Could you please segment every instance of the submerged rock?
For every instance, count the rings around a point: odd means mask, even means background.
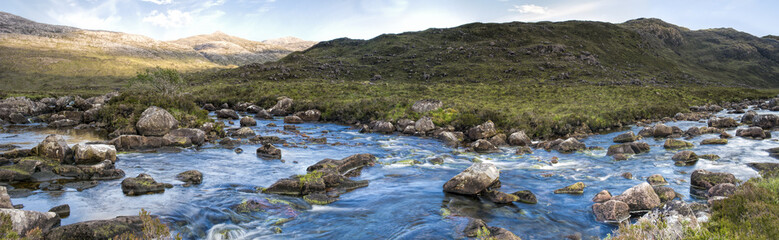
[[[175,118],[175,117],[165,110],[155,106],[153,106],[146,109],[142,114],[135,126],[139,134],[145,136],[162,136],[174,129],[178,127],[179,123]]]
[[[480,162],[473,164],[462,172],[447,181],[443,186],[444,191],[447,192],[468,195],[475,195],[485,190],[494,184],[499,181],[499,171],[493,164]]]
[[[713,138],[711,139],[706,139],[701,142],[701,145],[724,145],[728,143],[728,141],[727,139],[717,138]]]
[[[517,201],[519,201],[519,197],[512,194],[510,194],[495,190],[486,190],[481,193],[481,195],[490,201],[495,203],[506,204],[511,203]]]
[[[137,177],[133,178],[128,178],[124,179],[121,183],[121,187],[124,194],[131,196],[147,194],[164,192],[166,188],[174,187],[170,184],[164,183],[159,183],[154,180],[151,176],[147,174],[141,173]]]
[[[554,191],[555,194],[583,194],[583,190],[586,186],[585,184],[581,182],[577,182],[577,183],[571,185]]]
[[[620,223],[630,218],[630,209],[628,204],[624,202],[616,200],[608,200],[602,203],[596,203],[592,205],[592,210],[595,216],[597,221],[601,222],[612,223]]]
[[[529,204],[535,204],[537,203],[537,199],[536,197],[531,191],[527,190],[521,190],[523,191],[518,191],[511,194],[518,197],[518,202]]]

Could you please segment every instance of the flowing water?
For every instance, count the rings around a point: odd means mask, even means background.
[[[559,239],[567,235],[579,233],[584,239],[601,238],[612,232],[616,226],[596,222],[591,210],[591,198],[604,188],[615,195],[642,182],[650,175],[662,174],[673,189],[685,195],[685,201],[697,201],[689,196],[689,175],[696,169],[731,172],[741,181],[758,175],[745,164],[752,162],[777,162],[763,150],[779,146],[775,140],[753,140],[735,137],[725,146],[699,145],[702,139],[719,137],[713,133],[691,138],[697,154],[717,154],[722,158],[716,161],[700,160],[694,166],[676,167],[670,157],[676,152],[663,149],[664,139],[643,139],[653,147],[650,152],[634,156],[625,161],[615,161],[606,155],[606,150],[595,150],[566,154],[536,150],[534,154],[514,155],[515,148],[505,147],[500,153],[477,154],[447,147],[435,139],[396,135],[362,134],[346,126],[332,124],[310,123],[297,125],[301,132],[313,137],[326,136],[328,144],[307,143],[303,137],[281,131],[282,119],[260,120],[254,130],[262,136],[278,136],[292,144],[288,147],[281,147],[284,161],[259,159],[253,152],[260,145],[240,145],[245,152],[239,154],[212,144],[196,149],[150,153],[120,153],[115,166],[124,170],[129,178],[147,172],[159,182],[174,183],[175,187],[163,193],[131,197],[123,195],[119,180],[103,181],[96,187],[79,192],[71,188],[63,192],[34,191],[12,199],[15,204],[24,204],[26,210],[46,211],[55,205],[70,204],[71,216],[62,220],[63,225],[81,221],[112,218],[123,215],[137,215],[142,208],[159,216],[186,239],[458,239],[466,222],[463,218],[453,217],[448,213],[484,219],[489,225],[506,228],[524,239]],[[326,158],[340,159],[358,153],[372,153],[381,164],[364,169],[358,180],[370,180],[370,185],[341,195],[339,201],[325,206],[311,206],[299,198],[258,193],[258,187],[268,187],[278,179],[305,173],[306,167]],[[494,163],[501,171],[502,191],[509,193],[520,190],[531,190],[538,197],[538,204],[521,204],[499,205],[474,198],[443,193],[442,185],[449,179],[471,165],[474,160]],[[0,143],[12,143],[25,148],[31,148],[52,132],[30,126],[22,128],[13,128],[0,135]],[[193,169],[201,171],[204,176],[202,185],[186,187],[174,179],[177,173]],[[612,138],[625,131],[592,136],[582,140],[586,145],[607,148],[613,144]],[[553,194],[554,190],[580,181],[587,185],[582,195]],[[255,212],[238,212],[234,206],[247,201],[261,202],[272,207]],[[62,132],[57,133],[70,134],[68,144],[94,140],[92,136]],[[706,126],[703,122],[667,122],[684,130],[693,126]],[[444,165],[429,164],[428,160],[437,157],[444,158]],[[632,172],[634,179],[625,179],[620,175],[624,172]],[[559,164],[549,164],[553,157],[559,158]],[[280,127],[266,127],[271,121]],[[632,127],[629,131],[638,132],[641,127]],[[408,160],[417,160],[422,164],[411,164]],[[737,117],[723,112],[718,115]]]

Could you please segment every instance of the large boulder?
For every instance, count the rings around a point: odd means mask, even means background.
[[[524,131],[519,131],[511,134],[508,138],[508,143],[513,146],[530,146],[532,143],[530,138],[526,135]]]
[[[49,135],[40,143],[33,149],[33,153],[35,153],[39,156],[55,160],[59,162],[69,162],[73,158],[73,154],[72,149],[68,146],[66,140],[61,136],[52,134]]]
[[[752,120],[752,126],[759,127],[765,129],[770,129],[779,126],[779,115],[769,114],[762,114],[755,116]]]
[[[293,99],[286,97],[282,97],[280,98],[279,98],[276,104],[268,110],[269,113],[273,115],[279,116],[283,116],[289,114],[289,111],[293,104]]]
[[[120,216],[113,219],[103,220],[97,220],[80,222],[54,228],[47,232],[45,234],[46,239],[61,239],[66,240],[89,239],[117,239],[120,235],[131,234],[135,236],[143,236],[143,230],[144,224],[139,216]]]
[[[708,120],[708,127],[721,128],[731,128],[738,127],[738,123],[735,119],[726,117],[713,117]]]
[[[145,136],[163,136],[171,130],[176,129],[179,123],[175,118],[175,117],[165,110],[155,106],[153,106],[148,108],[144,111],[136,124],[136,128],[139,134]]]
[[[464,139],[464,134],[461,132],[454,132],[444,131],[437,134],[436,137],[438,139],[445,143],[447,145],[452,146],[456,146],[461,143]]]
[[[747,124],[751,124],[756,116],[758,115],[755,111],[751,110],[750,110],[743,115],[741,119],[741,123]]]
[[[628,131],[628,132],[623,133],[613,138],[613,141],[616,143],[624,143],[633,142],[641,139],[641,136],[639,136],[635,135],[632,131]]]
[[[120,151],[131,150],[142,150],[146,149],[157,148],[171,145],[170,141],[162,137],[149,137],[137,135],[122,135],[118,137],[111,140],[108,144],[114,145],[116,149]]]
[[[771,132],[767,130],[763,130],[763,128],[759,127],[748,127],[750,128],[738,129],[737,128],[736,135],[737,136],[747,138],[762,139],[771,138]]]
[[[255,151],[258,157],[269,159],[281,159],[281,150],[277,148],[270,143],[266,143]]]
[[[691,187],[699,189],[707,190],[714,186],[718,184],[726,183],[737,184],[738,181],[733,174],[721,172],[711,172],[703,169],[699,169],[694,171],[691,175]]]
[[[607,155],[610,156],[618,154],[637,154],[647,152],[651,149],[648,143],[642,142],[631,142],[627,143],[624,143],[610,146],[607,151]]]
[[[489,141],[483,139],[479,139],[471,144],[471,146],[475,152],[482,153],[494,152],[498,151],[498,148]]]
[[[423,117],[414,123],[414,129],[418,132],[423,134],[431,131],[435,129],[435,125],[430,117]]]
[[[485,190],[494,184],[499,181],[499,170],[493,164],[480,162],[473,164],[462,172],[447,181],[443,186],[444,191],[447,192],[468,195],[475,195]]]
[[[164,192],[166,188],[174,187],[170,184],[164,183],[159,183],[154,180],[150,175],[144,173],[140,173],[137,177],[133,178],[125,178],[121,183],[121,187],[124,194],[131,196],[147,194]]]
[[[0,209],[0,214],[4,214],[10,216],[12,230],[21,236],[25,236],[30,230],[37,228],[44,232],[48,231],[51,229],[60,225],[60,219],[55,212],[42,212],[12,209]]]
[[[621,201],[625,203],[629,206],[630,211],[647,211],[653,208],[660,206],[661,202],[659,196],[655,192],[652,186],[648,183],[642,183],[628,189],[621,194],[613,197],[612,200]]]
[[[192,144],[197,145],[201,145],[205,142],[206,136],[206,132],[200,129],[192,128],[181,128],[173,130],[166,134],[163,138],[167,139],[167,140],[172,142],[177,139],[182,138],[187,138]]]
[[[239,119],[239,116],[234,110],[230,109],[221,109],[215,112],[218,118],[228,119],[232,119],[235,120]]]
[[[414,112],[420,113],[424,113],[437,110],[443,106],[442,102],[438,100],[428,99],[424,99],[426,100],[420,100],[414,103],[411,108]]]
[[[614,223],[620,223],[630,218],[630,209],[628,204],[624,202],[616,200],[609,200],[602,203],[597,203],[593,204],[592,209],[597,221],[601,222]]]
[[[495,129],[495,125],[492,121],[488,121],[480,125],[478,125],[469,129],[466,133],[466,134],[470,139],[474,140],[481,139],[485,139],[493,136],[497,134],[496,127]]]
[[[311,109],[311,110],[304,111],[295,113],[295,116],[299,117],[301,119],[306,122],[312,122],[319,121],[321,117],[321,111],[315,109]]]
[[[89,164],[96,164],[101,162],[105,160],[109,160],[112,162],[116,162],[116,150],[115,146],[111,145],[103,144],[77,144],[72,148],[75,153],[74,158],[75,163],[84,165]]]

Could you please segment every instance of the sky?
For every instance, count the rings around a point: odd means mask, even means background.
[[[758,36],[779,35],[779,1],[772,0],[545,0],[348,0],[102,0],[0,0],[0,10],[43,23],[72,26],[86,29],[115,31],[145,35],[160,40],[172,40],[200,34],[208,34],[217,31],[256,41],[288,36],[317,41],[346,37],[358,39],[369,39],[384,33],[397,33],[435,28],[453,27],[472,22],[502,22],[521,21],[526,22],[580,20],[602,21],[616,23],[642,17],[660,18],[670,23],[693,29],[729,27]]]

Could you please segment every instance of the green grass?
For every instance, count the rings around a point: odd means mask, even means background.
[[[128,127],[134,127],[144,110],[151,106],[156,106],[165,109],[175,117],[179,122],[179,127],[185,128],[199,128],[203,123],[214,121],[208,117],[208,112],[200,108],[194,101],[191,96],[164,95],[152,92],[141,92],[129,91],[111,99],[98,113],[98,119],[103,122],[107,123],[107,128],[111,131]]]

